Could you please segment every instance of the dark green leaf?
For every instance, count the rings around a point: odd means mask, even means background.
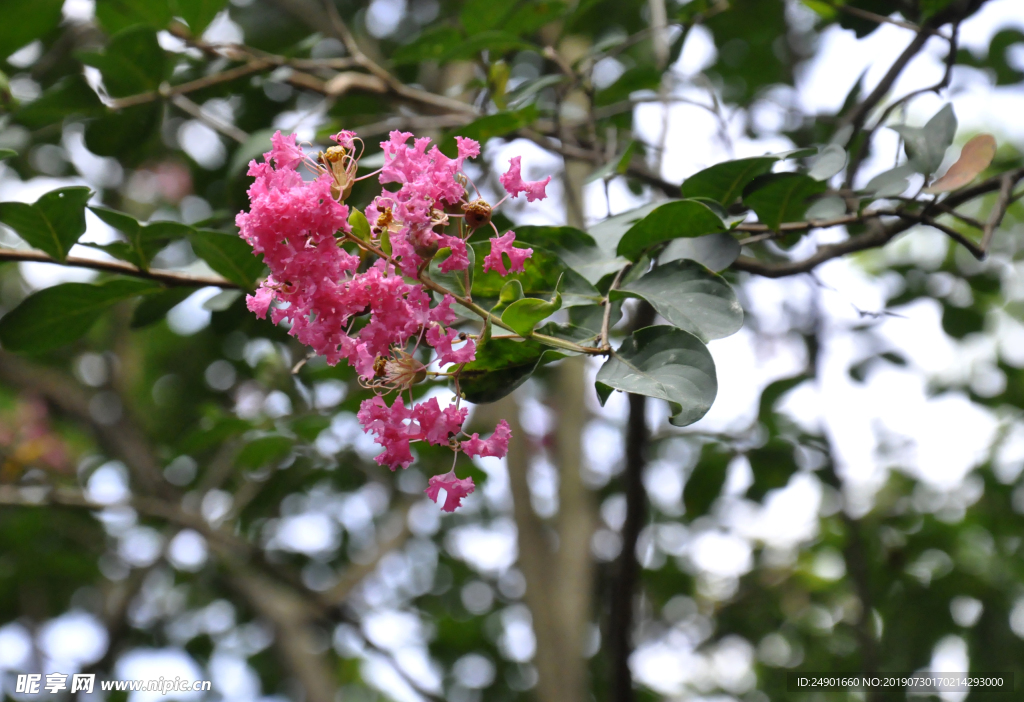
[[[727,476],[728,465],[733,456],[714,443],[707,443],[702,448],[700,458],[693,470],[687,478],[683,493],[683,501],[687,518],[690,521],[707,513],[714,502],[720,495]]]
[[[508,14],[514,3],[502,4],[496,4],[491,0],[465,0],[458,19],[469,35],[473,35],[502,26],[502,21]]]
[[[956,63],[990,71],[994,74],[996,86],[1012,85],[1024,81],[1024,71],[1007,58],[1011,58],[1013,49],[1019,50],[1019,46],[1024,43],[1024,32],[1016,28],[1005,28],[996,33],[987,44],[982,45],[987,51],[985,58],[979,59],[970,51],[966,49],[961,49],[957,52]]]
[[[706,346],[693,334],[668,326],[653,326],[638,330],[628,337],[597,374],[596,386],[600,402],[604,403],[613,390],[644,395],[666,400],[671,410],[671,423],[677,426],[686,426],[699,420],[709,410],[717,392],[717,379],[713,360]]]
[[[48,89],[37,99],[27,104],[16,112],[15,117],[21,123],[31,128],[37,128],[52,124],[58,124],[69,115],[96,116],[102,114],[105,108],[99,98],[82,75],[72,75],[62,79]]]
[[[295,442],[290,437],[271,435],[257,438],[245,445],[239,452],[236,458],[236,465],[245,468],[256,469],[282,459],[290,453]]]
[[[635,262],[643,252],[653,246],[673,239],[685,237],[696,237],[722,231],[725,227],[721,219],[705,204],[692,200],[679,200],[662,205],[635,224],[622,236],[617,249],[618,254]]]
[[[41,290],[31,295],[0,320],[0,343],[10,351],[37,353],[48,351],[72,342],[85,335],[103,313],[120,301],[160,289],[155,282],[131,279],[116,279],[101,284],[65,283]]]
[[[565,14],[568,8],[567,3],[556,0],[532,0],[534,1],[523,4],[506,19],[501,25],[503,29],[520,36],[529,35],[559,18]]]
[[[193,36],[199,37],[206,28],[226,4],[227,0],[172,0],[174,13],[186,21]]]
[[[237,235],[205,230],[200,230],[189,234],[189,240],[196,255],[203,259],[216,272],[248,291],[254,290],[257,281],[264,269],[261,259],[254,254],[250,246]]]
[[[13,150],[9,149],[0,149],[0,160],[2,160],[13,157],[17,156],[17,152]]]
[[[811,203],[810,198],[825,191],[827,185],[806,175],[797,173],[778,173],[763,176],[750,183],[744,194],[744,203],[756,212],[760,221],[772,230],[777,231],[781,223],[801,220]]]
[[[598,247],[595,239],[583,231],[568,226],[547,226],[525,225],[516,228],[516,241],[531,246],[539,246],[554,253],[571,268],[596,287],[600,281],[607,276],[612,275],[629,263],[626,259],[607,252]]]
[[[475,403],[493,402],[509,394],[529,377],[540,363],[555,360],[563,355],[537,342],[528,339],[524,341],[493,338],[477,347],[475,360],[464,366],[460,374],[460,387],[466,399]]]
[[[30,245],[43,251],[59,261],[64,261],[70,249],[86,230],[84,207],[92,193],[88,187],[68,187],[46,193],[33,204],[10,202],[0,203],[0,221],[12,228]]]
[[[773,438],[765,446],[748,451],[747,456],[750,462],[753,475],[753,482],[747,492],[747,497],[757,501],[761,501],[770,490],[781,488],[787,485],[791,476],[795,473],[797,468],[793,454],[793,446],[782,439]]]
[[[195,292],[195,288],[179,287],[163,290],[146,295],[135,308],[130,324],[131,329],[138,329],[160,321],[173,308]]]
[[[147,225],[143,225],[129,215],[101,207],[90,207],[91,211],[107,224],[121,232],[127,240],[127,248],[114,245],[96,246],[117,257],[143,269],[148,269],[152,257],[174,239],[187,237],[193,231],[191,227],[179,223],[160,221]]]
[[[633,225],[654,210],[667,203],[661,202],[652,202],[638,208],[612,216],[590,227],[588,232],[609,259],[617,257],[617,248],[622,237]]]
[[[88,123],[85,132],[85,143],[89,150],[98,155],[104,156],[119,157],[130,163],[138,159],[137,155],[156,133],[156,128],[160,124],[163,108],[159,103],[155,102],[127,108],[118,112],[110,112]]]
[[[492,61],[512,51],[527,50],[539,50],[537,47],[519,38],[514,34],[500,30],[492,30],[482,32],[448,46],[440,60],[445,62],[454,60],[475,58],[483,51],[488,51]]]
[[[550,301],[536,298],[525,298],[516,300],[510,304],[501,315],[502,321],[508,325],[518,334],[522,336],[528,336],[539,323],[559,310],[562,304],[562,299],[556,283],[556,290]]]
[[[167,0],[96,0],[96,16],[102,26],[110,33],[115,33],[130,27],[141,24],[157,29],[162,29],[169,23],[172,17],[172,12]]]
[[[677,260],[660,265],[636,280],[611,293],[612,298],[638,297],[646,300],[653,305],[657,312],[672,324],[699,337],[704,341],[726,337],[738,331],[743,322],[743,311],[732,288],[725,280],[700,264],[689,260]]]
[[[766,156],[742,159],[720,163],[703,170],[686,179],[681,187],[682,196],[687,198],[706,197],[726,206],[732,204],[740,195],[745,187],[755,178],[770,171],[777,158]]]
[[[5,59],[12,53],[36,39],[44,37],[56,28],[61,20],[64,0],[4,0],[2,10],[2,22],[0,22],[0,59]]]
[[[157,40],[156,33],[153,28],[138,26],[119,32],[111,38],[103,53],[81,54],[80,59],[86,64],[97,68],[101,71],[107,92],[113,97],[118,98],[156,90],[165,76],[165,55]],[[157,5],[161,3],[142,0],[146,4]]]
[[[431,60],[440,60],[451,47],[464,41],[463,33],[451,26],[441,26],[423,32],[416,40],[397,49],[392,56],[392,60],[396,65],[413,64]]]
[[[471,244],[472,248],[476,249],[475,256],[476,261],[473,288],[474,297],[497,299],[503,286],[510,280],[518,280],[521,284],[525,295],[537,297],[552,297],[560,277],[564,274],[562,293],[564,307],[591,304],[600,301],[601,295],[588,281],[571,269],[556,255],[538,246],[532,247],[534,251],[532,257],[527,260],[522,273],[512,273],[504,277],[494,270],[483,272],[483,261],[490,248],[490,243],[485,241]]]

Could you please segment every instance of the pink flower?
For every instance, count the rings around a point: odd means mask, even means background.
[[[446,259],[439,264],[439,267],[442,272],[450,272],[456,270],[464,270],[469,266],[469,262],[467,246],[465,241],[458,236],[441,236],[442,246],[449,248],[451,253]]]
[[[412,416],[419,426],[419,438],[435,445],[448,445],[450,436],[459,434],[468,413],[468,408],[457,409],[453,406],[448,406],[442,411],[436,398],[432,398],[416,405],[412,411]]]
[[[484,272],[494,269],[502,276],[506,276],[510,272],[524,272],[524,261],[531,257],[533,252],[532,248],[515,248],[513,244],[515,240],[515,233],[511,231],[500,237],[494,237],[490,238],[491,250],[484,259],[483,266]],[[507,270],[502,254],[507,254],[510,264]]]
[[[509,170],[498,179],[511,197],[516,198],[521,193],[526,193],[528,202],[545,199],[546,195],[545,188],[551,179],[551,175],[540,181],[523,181],[521,174],[521,156],[511,158]]]
[[[348,150],[352,150],[356,133],[350,130],[341,130],[336,134],[329,137],[338,144]]]
[[[428,329],[426,337],[427,341],[438,352],[438,360],[441,365],[467,363],[475,359],[475,342],[470,339],[459,350],[453,350],[452,344],[458,340],[459,332],[450,328],[443,332],[440,325],[434,324]]]
[[[510,427],[505,420],[500,420],[495,430],[490,438],[486,440],[479,439],[479,434],[475,433],[468,439],[461,442],[461,448],[468,456],[495,457],[502,458],[508,453],[508,444],[511,437]]]
[[[363,426],[365,432],[376,434],[375,441],[385,449],[375,459],[379,465],[387,465],[393,470],[399,466],[406,468],[414,461],[410,451],[411,427],[404,422],[412,416],[400,398],[396,398],[391,408],[387,407],[386,402],[378,395],[361,403],[357,418]]]
[[[461,505],[461,499],[474,492],[475,487],[471,477],[458,479],[453,470],[446,474],[432,476],[428,482],[428,487],[425,492],[431,500],[437,502],[439,491],[443,488],[446,492],[445,502],[442,506],[442,511],[453,512]]]
[[[262,287],[257,289],[255,296],[251,295],[246,295],[246,304],[248,309],[255,314],[260,319],[264,320],[274,298],[274,290],[265,286],[271,281],[267,280]]]
[[[293,170],[306,157],[301,148],[296,145],[296,135],[292,134],[285,136],[278,130],[271,138],[272,150],[264,155],[267,160],[273,159],[275,166],[278,170]]]

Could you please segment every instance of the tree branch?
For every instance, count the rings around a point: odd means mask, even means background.
[[[37,262],[83,268],[151,280],[170,287],[203,287],[212,286],[227,289],[240,289],[239,285],[224,278],[199,276],[169,271],[151,270],[144,270],[128,263],[113,261],[106,261],[70,256],[62,262],[55,259],[44,253],[32,250],[12,249],[0,249],[0,263],[8,261]]]

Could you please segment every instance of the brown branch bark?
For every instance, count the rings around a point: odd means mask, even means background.
[[[240,289],[237,284],[219,277],[196,276],[178,272],[155,270],[144,270],[128,263],[113,261],[106,261],[70,256],[62,262],[55,259],[44,253],[33,250],[11,249],[0,249],[0,264],[6,261],[25,262],[37,262],[83,268],[151,280],[172,287],[202,287],[213,286],[228,289]]]

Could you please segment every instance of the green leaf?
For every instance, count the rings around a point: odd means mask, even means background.
[[[632,261],[636,261],[643,252],[656,244],[682,237],[695,237],[725,230],[724,222],[705,204],[692,200],[679,200],[662,205],[635,224],[622,236],[617,248],[618,254]]]
[[[189,240],[196,255],[203,259],[216,272],[248,291],[254,290],[258,279],[262,274],[264,266],[260,258],[255,255],[249,245],[237,235],[207,230],[198,230],[189,234]]]
[[[727,476],[728,465],[733,455],[714,443],[707,443],[702,448],[700,458],[686,481],[683,493],[683,501],[687,519],[692,522],[696,518],[706,514],[714,502],[719,497]]]
[[[562,299],[556,283],[556,290],[550,301],[536,298],[526,298],[517,300],[511,303],[501,315],[502,321],[509,325],[516,333],[524,337],[528,336],[539,323],[559,310],[562,304]]]
[[[795,473],[797,468],[793,454],[793,445],[779,438],[773,438],[764,446],[750,450],[747,454],[753,474],[753,482],[746,493],[749,498],[758,501],[762,500],[770,490],[781,488],[787,485],[791,476]]]
[[[600,301],[602,296],[586,279],[571,269],[556,255],[538,246],[533,247],[533,255],[527,260],[522,273],[512,273],[504,277],[494,270],[484,273],[483,268],[483,261],[490,248],[490,243],[486,241],[470,244],[475,250],[475,273],[473,283],[473,297],[497,299],[504,285],[510,280],[516,280],[521,283],[524,294],[528,296],[549,298],[553,296],[560,277],[564,276],[562,291],[563,307],[593,304]]]
[[[145,296],[134,309],[129,328],[139,329],[162,320],[169,311],[195,292],[195,288],[176,287],[151,293]]]
[[[706,414],[717,394],[717,381],[713,360],[706,346],[693,334],[668,326],[653,326],[638,330],[629,336],[598,372],[595,385],[602,405],[614,389],[666,400],[669,404],[672,416],[669,421],[676,426],[686,426],[695,422]]]
[[[127,108],[118,112],[109,112],[87,124],[85,132],[85,143],[89,150],[98,155],[114,157],[118,157],[130,163],[138,162],[144,146],[155,136],[162,117],[163,107],[158,101]]]
[[[830,144],[823,147],[812,163],[808,175],[817,180],[825,181],[839,173],[845,168],[847,160],[847,153],[842,147],[836,144]]]
[[[846,202],[843,197],[835,196],[829,196],[818,199],[809,207],[805,213],[805,217],[809,220],[824,220],[836,218],[846,214]]]
[[[589,227],[588,232],[608,258],[614,258],[617,254],[617,248],[622,237],[634,224],[642,219],[648,214],[659,207],[663,206],[666,202],[652,202],[638,208],[615,215]]]
[[[647,274],[611,293],[611,298],[636,297],[647,300],[659,314],[672,324],[699,337],[704,341],[726,337],[739,330],[743,322],[743,311],[731,286],[722,278],[697,262],[686,260],[677,260],[657,266]]]
[[[14,202],[0,203],[0,221],[12,228],[30,245],[45,252],[57,260],[63,262],[71,248],[86,230],[84,207],[92,193],[88,187],[68,187],[45,193],[33,204]]]
[[[514,34],[500,30],[491,30],[478,33],[466,39],[460,40],[449,46],[439,59],[443,62],[462,59],[474,59],[483,51],[488,51],[492,62],[497,59],[512,51],[531,50],[539,52],[539,48],[519,38]]]
[[[626,259],[603,250],[592,236],[576,228],[565,226],[547,226],[525,225],[516,228],[516,241],[531,246],[538,246],[554,253],[567,265],[593,285],[597,286],[602,279],[616,272],[629,263]]]
[[[807,175],[796,173],[778,173],[763,176],[750,183],[744,194],[744,203],[755,211],[760,221],[772,230],[777,231],[781,223],[801,220],[811,203],[809,198],[824,192],[828,185]]]
[[[745,187],[756,177],[769,172],[778,159],[769,156],[741,159],[720,163],[703,170],[686,179],[681,187],[681,195],[687,198],[706,197],[726,206],[732,204],[740,195]]]
[[[227,0],[172,0],[172,8],[175,14],[185,20],[193,36],[199,37],[220,11],[224,8]]]
[[[716,272],[726,269],[738,258],[741,248],[737,240],[728,231],[692,238],[677,239],[669,243],[658,257],[659,262],[664,263],[675,260],[686,259],[695,261]]]
[[[82,62],[99,69],[102,73],[105,88],[112,97],[118,98],[156,90],[165,76],[166,64],[165,53],[159,45],[155,30],[149,27],[139,26],[124,30],[114,35],[110,40],[103,53],[84,53],[79,56]],[[161,3],[144,0],[146,4],[157,5]]]
[[[121,232],[127,240],[127,247],[121,247],[113,244],[94,247],[100,248],[117,257],[145,270],[149,267],[152,257],[174,239],[187,237],[194,230],[186,225],[174,222],[160,221],[145,225],[140,224],[136,219],[126,214],[102,207],[90,207],[89,209],[107,224]]]
[[[352,235],[368,243],[371,239],[371,235],[369,223],[364,213],[357,208],[352,208],[348,221],[350,225]]]
[[[491,339],[477,346],[475,360],[465,365],[460,374],[460,387],[466,400],[476,403],[493,402],[509,394],[529,378],[539,364],[562,358],[563,354],[532,340],[517,341],[512,339]]]
[[[495,314],[508,305],[516,301],[524,298],[523,288],[520,281],[514,279],[507,282],[501,289],[497,303],[492,307],[491,312]]]
[[[502,20],[509,14],[509,10],[513,7],[513,3],[505,4],[496,4],[491,0],[465,0],[459,16],[460,22],[469,35],[473,35],[502,25]]]
[[[505,30],[520,36],[531,34],[561,17],[568,11],[568,4],[557,0],[533,0],[535,1],[523,4],[500,24]]]
[[[9,149],[0,149],[0,160],[5,160],[5,159],[14,157],[18,155],[16,151]]]
[[[256,469],[268,464],[281,460],[290,453],[294,445],[294,440],[288,437],[277,435],[270,435],[257,438],[245,445],[239,452],[236,458],[236,465],[243,468]]]
[[[912,164],[904,164],[883,172],[873,177],[864,187],[864,191],[879,197],[890,197],[902,194],[909,186],[909,176],[916,172]]]
[[[543,90],[554,86],[566,81],[567,77],[562,74],[547,74],[531,80],[527,80],[505,95],[508,109],[516,109],[531,102],[534,97]]]
[[[102,114],[105,109],[99,98],[86,81],[84,76],[77,74],[63,78],[45,91],[40,97],[19,109],[15,114],[17,121],[31,128],[39,128],[47,125],[58,124],[69,115],[96,116]]]
[[[112,306],[123,300],[160,289],[157,284],[149,281],[130,279],[115,279],[101,284],[67,283],[43,289],[31,295],[0,320],[0,343],[9,350],[16,352],[39,353],[51,350],[72,342],[86,334],[95,322]]]
[[[44,38],[57,28],[62,18],[62,8],[65,0],[3,0],[3,20],[0,24],[0,59],[5,59],[12,53],[36,39]]]
[[[110,33],[115,33],[130,27],[141,24],[158,29],[164,28],[170,21],[172,17],[172,12],[167,0],[96,0],[96,16],[102,26]]]
[[[951,104],[947,104],[921,128],[899,125],[891,127],[903,137],[906,154],[910,160],[909,164],[916,172],[928,175],[938,170],[950,145],[953,141],[957,126],[957,120]]]
[[[430,60],[440,60],[452,46],[461,43],[464,39],[462,32],[451,26],[440,26],[425,31],[416,39],[410,43],[396,49],[392,57],[392,62],[396,65],[415,64]]]

